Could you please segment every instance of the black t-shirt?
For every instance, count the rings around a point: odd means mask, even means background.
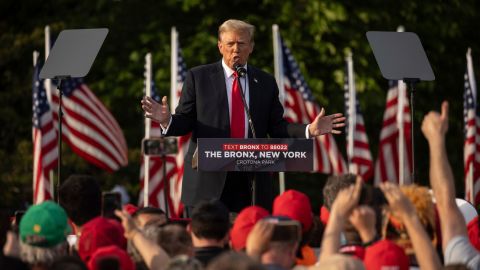
[[[215,258],[220,255],[224,252],[228,251],[227,249],[220,247],[203,247],[199,248],[195,248],[194,255],[194,257],[202,263],[205,267]]]

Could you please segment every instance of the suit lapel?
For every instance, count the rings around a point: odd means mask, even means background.
[[[210,98],[217,98],[218,102],[217,103],[220,109],[220,115],[211,117],[220,117],[221,127],[226,132],[225,137],[230,137],[230,119],[226,87],[225,82],[225,77],[221,61],[216,64],[214,72],[210,76],[211,82],[213,86],[215,91],[214,90],[215,95]]]

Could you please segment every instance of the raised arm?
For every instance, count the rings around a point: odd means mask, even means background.
[[[147,238],[135,224],[131,217],[126,211],[122,211],[116,210],[115,213],[121,220],[125,233],[125,237],[131,240],[141,255],[146,264],[149,269],[154,269],[161,270],[165,269],[169,261],[169,255],[158,245],[154,242]]]
[[[412,204],[400,190],[396,184],[387,182],[380,185],[380,187],[384,193],[387,200],[392,211],[398,215],[402,220],[404,224],[413,245],[413,248],[418,262],[421,269],[430,270],[442,269],[440,260],[431,242],[418,217],[414,207]]]
[[[442,104],[441,115],[437,112],[431,111],[424,117],[421,129],[429,144],[430,152],[430,182],[436,200],[437,208],[439,212],[442,235],[442,245],[444,252],[447,245],[454,236],[467,236],[466,225],[463,217],[455,202],[455,188],[453,174],[447,156],[445,144],[445,136],[448,129],[448,104],[445,100]]]
[[[322,250],[320,256],[320,262],[324,261],[332,255],[338,253],[340,246],[340,233],[343,231],[345,223],[353,210],[357,205],[359,200],[362,182],[361,178],[357,177],[355,184],[341,190],[337,195],[332,205],[331,210],[326,228],[324,232],[322,243]]]

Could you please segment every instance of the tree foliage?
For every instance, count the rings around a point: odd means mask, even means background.
[[[60,0],[52,1],[21,1],[5,0],[0,2],[0,87],[0,157],[3,161],[0,165],[3,202],[12,205],[31,198],[32,159],[31,154],[31,96],[32,52],[35,48],[43,53],[43,30],[45,25],[50,25],[54,35],[67,28],[109,27],[110,32],[95,63],[86,80],[90,87],[111,111],[124,131],[129,148],[129,165],[113,174],[108,174],[88,164],[74,155],[71,150],[64,146],[63,176],[76,172],[96,174],[106,189],[118,182],[125,183],[134,196],[138,190],[139,152],[140,141],[143,136],[143,117],[139,104],[143,88],[144,54],[153,52],[154,79],[162,95],[167,95],[170,81],[170,28],[175,25],[180,34],[180,41],[188,67],[216,61],[220,58],[216,45],[218,24],[229,18],[236,18],[248,21],[256,26],[255,49],[249,63],[273,73],[271,26],[278,23],[282,35],[291,49],[318,102],[330,112],[344,111],[342,90],[345,52],[353,51],[360,104],[363,111],[373,155],[376,156],[388,82],[382,78],[364,33],[370,30],[393,31],[400,25],[420,36],[436,76],[436,82],[418,84],[416,98],[415,127],[416,157],[420,183],[426,183],[428,166],[427,146],[419,128],[423,115],[431,109],[438,109],[442,100],[449,100],[451,104],[451,127],[448,140],[448,149],[457,181],[457,191],[460,195],[463,188],[463,131],[462,108],[463,75],[465,68],[465,53],[468,46],[472,47],[475,63],[478,63],[479,42],[475,37],[476,14],[479,10],[479,2],[472,0],[426,1],[381,1],[287,0],[283,1],[263,0],[230,1],[200,0],[169,0],[161,1],[109,0],[87,1]],[[321,196],[317,180],[325,178],[316,174],[290,174],[289,186],[311,191],[312,198]],[[337,142],[343,147],[345,138],[338,135]]]

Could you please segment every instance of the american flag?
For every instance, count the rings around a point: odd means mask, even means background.
[[[285,113],[284,117],[290,122],[307,124],[311,123],[320,112],[321,108],[315,103],[312,92],[306,83],[297,63],[290,51],[286,46],[281,38],[280,38],[283,67],[283,77],[285,92],[285,98],[284,105]],[[335,140],[331,134],[326,134],[314,139],[314,171],[327,174],[342,174],[347,172],[346,164],[336,144]]]
[[[108,110],[89,88],[81,78],[62,80],[62,88],[64,95],[62,99],[63,112],[62,123],[62,137],[73,150],[77,154],[89,162],[107,171],[112,172],[127,164],[127,145],[123,133],[115,119]],[[52,98],[52,105],[55,122],[58,122],[58,109],[59,100],[58,91],[54,91]]]
[[[165,176],[164,173],[164,164],[161,156],[149,156],[149,181],[148,202],[149,206],[165,209],[165,182],[167,179],[169,190],[167,199],[169,216],[174,218],[180,217],[183,211],[183,206],[180,201],[181,195],[181,181],[183,174],[183,165],[181,172],[179,169],[178,164],[178,154],[170,154],[165,157]],[[146,119],[146,125],[150,125],[150,129],[145,129],[151,133],[149,134],[145,134],[145,138],[150,138],[161,137],[161,129],[159,123]],[[144,156],[141,163],[140,177],[141,189],[139,197],[139,205],[144,206],[144,180],[145,175],[144,170],[145,166],[144,162],[146,157]],[[158,102],[161,102],[161,98],[152,79],[150,94],[152,98]],[[183,164],[183,157],[182,159],[180,164]]]
[[[383,118],[383,123],[380,135],[380,142],[377,160],[375,167],[375,183],[377,184],[381,182],[390,181],[402,184],[407,184],[411,182],[411,166],[412,162],[411,157],[411,121],[410,110],[406,90],[406,85],[401,81],[389,81],[390,86],[387,95],[386,107]]]
[[[359,103],[356,97],[356,92],[352,57],[350,54],[346,60],[346,67],[344,84],[345,96],[345,108],[347,120],[346,122],[347,152],[349,171],[351,173],[361,175],[365,181],[369,180],[373,175],[373,161],[369,146],[368,138],[366,132],[363,117],[361,113]]]
[[[174,26],[172,29],[172,41],[171,45],[172,49],[171,53],[172,57],[172,62],[171,98],[172,110],[177,106],[180,98],[183,85],[186,76],[187,70],[186,64],[184,60],[182,51],[178,39],[178,34]],[[178,137],[177,144],[178,142],[178,152],[176,156],[177,172],[174,182],[171,186],[171,192],[174,203],[175,211],[179,217],[183,211],[183,205],[181,202],[181,195],[184,167],[184,158],[188,148],[191,135],[190,133],[186,135]]]
[[[56,167],[58,160],[57,133],[54,126],[52,114],[47,99],[47,97],[43,82],[39,78],[39,62],[36,60],[33,73],[32,96],[32,109],[33,115],[32,119],[33,125],[32,133],[33,145],[33,203],[37,204],[53,198],[53,192],[50,188],[49,172]],[[38,53],[34,53],[35,59],[38,59]]]
[[[476,104],[476,84],[473,71],[473,67],[470,50],[470,48],[467,53],[467,68],[464,77],[464,120],[465,130],[464,153],[465,191],[465,199],[476,206],[480,203],[480,156],[478,153],[480,148],[480,137],[479,139],[480,131],[480,119],[477,113]]]

